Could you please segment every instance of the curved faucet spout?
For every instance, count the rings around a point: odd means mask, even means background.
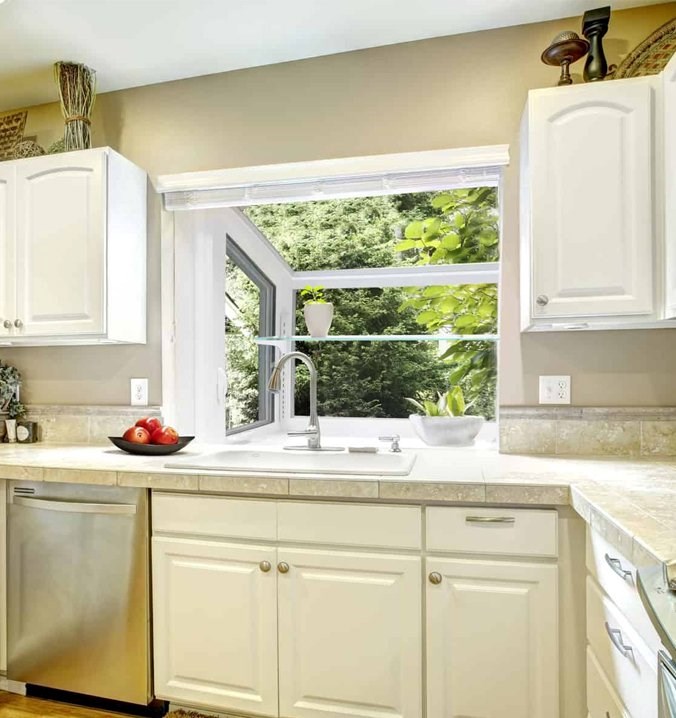
[[[299,434],[294,432],[292,435],[299,435],[307,437],[308,445],[309,449],[321,449],[321,441],[317,407],[317,370],[311,358],[303,352],[293,351],[282,355],[273,367],[267,386],[268,390],[274,393],[279,393],[281,389],[282,371],[288,361],[297,359],[306,365],[309,371],[310,377],[310,412],[309,423],[307,429]]]

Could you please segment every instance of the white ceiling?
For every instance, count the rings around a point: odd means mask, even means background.
[[[56,59],[84,62],[98,71],[98,88],[101,92],[226,71],[433,37],[580,15],[595,3],[590,0],[6,0],[0,6],[0,110],[57,100],[51,66]],[[661,0],[613,0],[614,9],[653,4]]]

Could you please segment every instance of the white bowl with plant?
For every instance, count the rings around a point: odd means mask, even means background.
[[[332,322],[334,310],[334,305],[326,300],[324,294],[324,287],[320,286],[308,286],[300,291],[301,298],[304,302],[304,307],[303,309],[305,322],[309,333],[312,337],[327,337]]]
[[[460,386],[455,386],[443,394],[439,393],[436,402],[422,397],[417,399],[407,398],[408,402],[417,409],[419,413],[410,415],[409,418],[418,436],[427,444],[433,446],[468,446],[473,444],[485,421],[483,417],[466,415],[466,411],[470,408],[471,404],[466,403]]]

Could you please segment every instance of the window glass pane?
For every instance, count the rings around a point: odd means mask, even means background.
[[[249,425],[259,420],[261,411],[260,404],[259,381],[260,352],[255,340],[259,333],[261,290],[242,270],[232,259],[228,257],[226,265],[226,310],[225,314],[226,354],[226,372],[228,380],[228,390],[226,396],[226,430]]]
[[[276,248],[295,271],[368,268],[428,264],[452,264],[497,261],[499,256],[497,193],[496,187],[479,187],[466,189],[284,204],[246,207],[242,210]]]
[[[415,411],[407,398],[435,400],[452,386],[459,385],[469,406],[467,413],[495,419],[496,366],[496,342],[478,341],[430,341],[416,342],[297,342],[297,348],[313,357],[319,372],[318,400],[320,415],[404,418]],[[474,285],[324,290],[326,299],[334,304],[334,318],[331,335],[396,334],[495,334],[497,326],[497,286],[493,284]],[[308,376],[300,366],[297,373],[295,411],[305,416],[309,410]],[[307,334],[302,312],[303,301],[297,296],[296,334]]]

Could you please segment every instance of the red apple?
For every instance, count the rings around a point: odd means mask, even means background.
[[[156,444],[162,444],[169,445],[178,443],[179,437],[178,433],[171,427],[167,426],[155,430],[152,434],[150,438],[151,443]]]
[[[138,426],[133,426],[126,430],[122,437],[123,439],[132,443],[143,444],[149,444],[151,439],[150,434],[145,428]]]
[[[162,428],[161,422],[158,418],[154,417],[144,417],[136,421],[135,426],[144,428],[151,434],[158,429]]]

